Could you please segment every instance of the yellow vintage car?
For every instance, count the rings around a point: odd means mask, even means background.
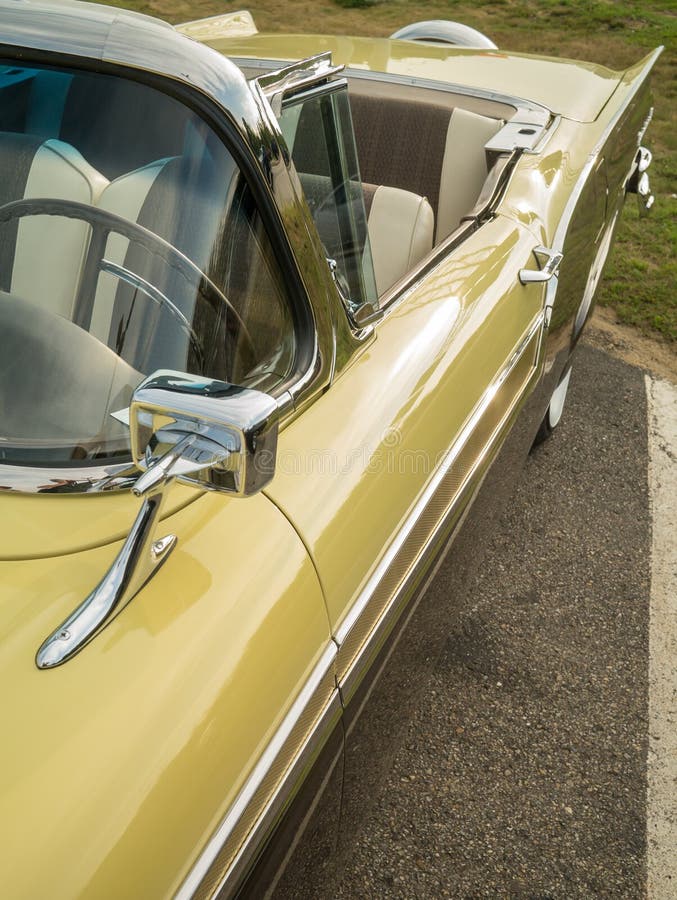
[[[482,35],[450,22],[419,23],[388,39],[261,35],[246,12],[173,27],[148,17],[72,0],[0,0],[0,499],[1,891],[4,898],[197,898],[270,893],[326,780],[323,765],[340,774],[348,728],[361,709],[367,686],[509,437],[519,434],[521,453],[552,430],[562,412],[575,347],[589,314],[626,194],[635,192],[644,210],[652,203],[643,137],[652,116],[649,75],[661,48],[624,73],[591,64],[504,53]]]

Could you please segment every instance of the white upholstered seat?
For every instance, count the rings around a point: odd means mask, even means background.
[[[388,97],[356,93],[350,97],[361,176],[365,182],[396,187],[427,198],[436,220],[435,244],[439,243],[455,230],[464,216],[474,207],[488,173],[485,145],[502,126],[503,121],[460,108],[452,108],[431,98],[423,102],[410,101],[396,95]]]
[[[85,222],[58,216],[27,216],[6,224],[4,238],[2,283],[0,287],[48,311],[70,319],[73,313],[84,258],[91,230]],[[44,198],[69,200],[93,205],[108,182],[71,145],[52,139],[45,141],[27,136],[2,134],[0,140],[4,163],[2,201]]]
[[[134,224],[139,220],[142,209],[155,182],[169,160],[162,159],[120,176],[109,183],[98,200],[98,205],[101,209],[114,214]],[[108,342],[114,303],[119,281],[111,275],[101,274],[92,310],[92,317],[89,330],[104,343]],[[108,240],[105,256],[109,260],[118,264],[123,264],[129,247],[129,241],[119,234],[111,233]]]
[[[501,121],[455,107],[450,117],[441,172],[435,243],[439,243],[457,228],[463,216],[467,215],[476,203],[488,173],[485,145],[503,125]]]
[[[372,197],[368,215],[368,229],[378,294],[381,295],[408,272],[433,248],[434,218],[432,209],[426,198],[401,189],[382,185],[376,188]]]

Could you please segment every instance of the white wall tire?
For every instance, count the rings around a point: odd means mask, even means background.
[[[549,438],[561,420],[566,400],[571,373],[571,366],[569,366],[552,395],[548,408],[534,440],[534,447]]]

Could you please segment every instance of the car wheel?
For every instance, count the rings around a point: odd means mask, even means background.
[[[552,433],[559,423],[564,409],[572,368],[569,366],[552,395],[547,411],[536,435],[534,439],[533,446],[537,446],[551,436]]]

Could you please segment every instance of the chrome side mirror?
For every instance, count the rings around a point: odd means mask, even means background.
[[[258,492],[269,483],[274,474],[278,426],[278,408],[276,402],[264,393],[215,380],[173,371],[159,370],[142,382],[134,392],[130,406],[129,424],[133,462],[144,471],[134,487],[134,492],[142,496],[155,486],[173,477],[214,490],[245,496]]]
[[[113,562],[98,584],[74,611],[43,642],[36,655],[36,665],[41,669],[52,669],[73,657],[117,616],[152,577],[177,544],[177,537],[170,533],[158,538],[156,534],[171,482],[176,478],[216,490],[244,496],[256,493],[268,484],[274,473],[278,426],[278,406],[267,394],[210,379],[173,371],[158,371],[144,381],[134,392],[129,412],[129,420],[133,460],[143,471],[132,489],[143,501],[128,535]]]

